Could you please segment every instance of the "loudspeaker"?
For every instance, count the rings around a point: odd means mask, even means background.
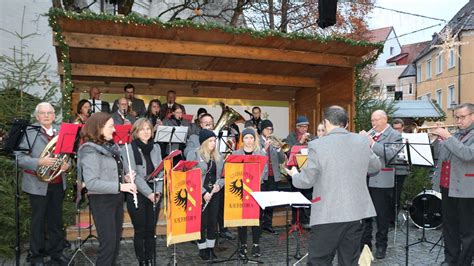
[[[318,7],[319,17],[317,21],[317,23],[321,28],[325,28],[334,25],[336,22],[337,0],[318,0]]]

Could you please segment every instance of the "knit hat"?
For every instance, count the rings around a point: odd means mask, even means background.
[[[199,143],[201,144],[208,139],[212,137],[216,137],[215,133],[213,131],[206,129],[202,129],[199,134]]]
[[[255,131],[251,128],[245,128],[242,132],[242,138],[249,134],[253,136],[255,139]]]
[[[296,126],[307,125],[309,125],[309,121],[307,117],[305,116],[298,116],[296,120]]]
[[[261,130],[262,130],[268,127],[272,127],[273,129],[273,123],[269,120],[263,120],[262,122],[261,120],[260,129]]]

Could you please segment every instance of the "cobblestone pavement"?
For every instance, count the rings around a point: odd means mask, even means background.
[[[284,265],[286,254],[285,227],[276,228],[278,235],[274,235],[264,232],[261,239],[261,247],[262,255],[259,259],[267,265]],[[389,233],[389,245],[387,251],[387,257],[383,260],[375,260],[372,265],[405,265],[405,257],[406,227],[402,225],[396,231],[396,240],[395,237],[395,231],[393,227]],[[444,260],[443,249],[440,247],[436,247],[430,252],[434,244],[426,243],[420,243],[410,247],[409,254],[409,265],[438,265]],[[196,245],[192,243],[176,244],[176,260],[179,265],[200,265],[205,264],[197,255],[198,251]],[[134,254],[133,243],[131,239],[124,239],[122,242],[118,261],[119,265],[138,265]],[[165,237],[159,236],[157,242],[157,265],[166,265],[172,261],[173,247],[165,248]],[[219,240],[219,244],[216,248],[216,253],[219,259],[225,259],[229,257],[236,248],[236,241]],[[83,246],[85,252],[94,262],[97,254],[98,241],[90,241]],[[409,233],[409,243],[414,243],[418,241],[422,235],[422,231],[410,224]],[[433,242],[437,242],[440,238],[441,234],[441,230],[426,230],[426,240]],[[294,264],[297,260],[293,258],[295,254],[297,238],[295,232],[290,238],[290,253],[291,259],[290,264]],[[81,254],[75,261],[75,265],[89,265]],[[235,261],[217,264],[219,265],[236,265],[240,263]],[[301,254],[306,254],[306,249],[303,245],[301,249]],[[12,262],[4,262],[3,265],[12,265]],[[22,254],[23,266],[26,255]],[[302,260],[300,265],[305,265],[306,261]],[[307,238],[309,236],[309,232],[304,231]],[[306,240],[303,244],[307,245]],[[251,236],[248,237],[250,242]]]

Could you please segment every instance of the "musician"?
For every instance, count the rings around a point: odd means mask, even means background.
[[[88,194],[89,202],[98,236],[99,244],[99,252],[96,265],[116,265],[116,260],[118,255],[122,230],[124,210],[123,211],[124,193],[121,192],[133,193],[137,192],[135,184],[124,182],[136,176],[134,172],[129,173],[125,177],[125,173],[119,147],[113,141],[114,124],[111,115],[103,112],[99,112],[92,115],[83,127],[81,131],[81,136],[84,142],[80,147],[78,153],[78,165],[81,169],[82,175],[88,190]]]
[[[323,122],[322,122],[318,124],[317,129],[317,138],[321,138],[322,137],[326,134],[326,130]]]
[[[255,131],[252,127],[247,127],[242,132],[243,146],[238,150],[235,151],[231,154],[236,155],[265,155],[265,153],[261,150],[258,137]],[[253,243],[251,253],[253,257],[260,257],[261,253],[259,243],[261,235],[261,225],[257,226],[251,226],[252,236],[252,241]],[[239,255],[244,261],[247,257],[248,250],[247,245],[247,226],[243,227],[238,227],[238,237],[241,243],[241,247],[239,251]],[[263,177],[267,175],[267,168],[265,167],[261,177],[261,182],[263,182]],[[263,211],[260,211],[260,220],[262,220]]]
[[[273,132],[273,123],[269,120],[263,120],[260,125],[261,126],[260,139],[261,147],[268,157],[267,164],[268,173],[263,177],[263,182],[261,187],[261,191],[278,191],[278,185],[281,179],[280,166],[285,160],[285,155],[281,148],[276,149],[273,142],[268,138]],[[273,212],[273,208],[269,207],[264,210],[262,229],[274,235],[275,231],[272,227]]]
[[[296,120],[296,131],[290,133],[284,141],[286,143],[290,146],[290,151],[293,146],[303,146],[307,145],[309,141],[313,140],[315,137],[308,132],[309,128],[309,121],[307,117],[303,116],[298,116]],[[299,213],[299,219],[302,225],[305,229],[309,229],[310,215],[310,210],[306,208],[300,208]],[[295,187],[290,183],[291,190],[301,192],[306,198],[311,199],[312,189],[299,189]],[[292,208],[292,223],[294,224],[297,220],[297,215],[298,211],[296,208]]]
[[[122,97],[116,101],[118,108],[112,113],[112,117],[114,122],[114,124],[120,125],[125,124],[133,124],[136,120],[135,116],[131,115],[128,111],[129,107],[128,101],[126,98]]]
[[[474,104],[470,103],[464,103],[455,107],[454,112],[454,118],[459,129],[457,133],[452,134],[444,128],[435,128],[430,132],[440,137],[444,141],[433,144],[439,146],[439,153],[436,171],[433,180],[433,188],[437,190],[440,188],[442,195],[442,205],[443,229],[445,261],[442,265],[471,265],[474,253],[474,159]]]
[[[207,113],[207,110],[204,108],[199,108],[197,112],[196,118],[192,124],[191,122],[190,132],[190,136],[194,134],[199,135],[200,130],[202,129],[200,126],[200,118],[202,115]]]
[[[372,149],[377,156],[379,156],[382,165],[382,169],[376,176],[372,176],[368,178],[369,191],[376,210],[377,215],[375,219],[377,223],[376,246],[375,258],[380,259],[385,258],[387,246],[389,223],[393,213],[392,200],[391,201],[394,185],[395,169],[385,165],[386,159],[390,159],[395,157],[397,153],[397,148],[393,145],[384,146],[385,143],[401,143],[402,139],[401,134],[393,129],[388,123],[388,118],[386,113],[382,110],[377,110],[372,113],[371,117],[372,129],[369,133],[362,131],[360,133],[368,138]],[[372,219],[370,218],[365,220],[364,232],[361,245],[366,244],[372,249]]]
[[[150,121],[153,127],[153,128],[155,132],[158,126],[163,124],[162,121],[163,117],[160,116],[161,103],[160,100],[156,99],[152,99],[149,103],[145,117],[146,118]]]
[[[110,111],[110,104],[106,101],[100,100],[100,96],[101,94],[100,90],[96,87],[92,87],[89,91],[90,98],[89,101],[91,103],[91,107],[92,113],[99,112],[105,112],[109,113]]]
[[[307,145],[308,142],[314,139],[314,136],[313,136],[308,132],[309,128],[309,121],[307,117],[303,116],[298,116],[296,120],[296,130],[295,132],[291,132],[287,137],[285,141],[290,147],[290,148],[294,146],[295,145]]]
[[[395,183],[392,200],[392,206],[396,206],[398,208],[392,208],[395,212],[392,216],[390,223],[394,224],[396,221],[400,207],[400,199],[405,180],[409,173],[409,165],[395,165]],[[392,120],[392,128],[396,131],[402,134],[404,130],[404,123],[402,119],[397,118]],[[397,161],[397,163],[407,163],[402,161]]]
[[[254,129],[258,129],[260,128],[260,124],[262,120],[261,117],[261,111],[260,107],[256,106],[252,108],[252,116],[250,120],[245,121],[244,127],[246,128],[249,127],[253,127]]]
[[[362,219],[375,216],[375,210],[366,183],[366,174],[379,172],[381,166],[380,161],[370,148],[367,137],[348,132],[345,128],[348,122],[348,115],[340,106],[331,106],[324,111],[324,124],[328,134],[324,137],[310,142],[308,146],[308,164],[300,173],[294,168],[288,172],[292,177],[292,183],[299,188],[313,188],[312,199],[320,197],[321,201],[312,204],[311,219],[311,230],[308,265],[331,265],[337,250],[339,265],[357,265],[360,253],[359,248],[362,232]]]
[[[188,154],[193,151],[200,147],[199,138],[199,134],[202,129],[213,130],[214,128],[214,120],[212,115],[207,113],[202,113],[199,119],[199,128],[200,128],[199,132],[195,132],[189,136],[188,141],[187,139],[186,147],[184,150],[184,154],[186,158],[188,158]]]
[[[202,188],[203,204],[207,204],[201,216],[201,238],[198,242],[199,256],[204,261],[217,258],[214,252],[214,248],[216,239],[216,231],[219,203],[219,194],[217,194],[224,185],[224,181],[222,178],[223,160],[216,146],[216,135],[211,131],[206,129],[202,129],[199,134],[199,139],[200,147],[189,154],[188,160],[193,160],[198,162],[198,166],[201,170],[202,176]]]
[[[186,114],[186,111],[184,106],[176,102],[176,91],[172,90],[167,91],[166,102],[161,105],[161,117],[168,119],[171,117],[173,112],[172,109],[174,105],[178,105],[184,114]]]
[[[173,105],[172,110],[171,108],[172,114],[170,118],[163,121],[163,125],[168,126],[183,126],[188,127],[188,131],[189,133],[190,122],[184,119],[183,118],[183,110],[180,105]],[[172,151],[178,149],[184,152],[185,144],[181,143],[171,143],[171,148],[167,146],[165,151],[162,151],[167,154]],[[174,157],[175,159],[179,159],[179,157]]]
[[[137,196],[139,208],[135,207],[132,194],[126,194],[127,207],[134,229],[134,237],[133,241],[136,256],[140,265],[151,265],[155,248],[155,242],[154,238],[156,225],[159,217],[161,195],[163,190],[163,185],[161,181],[154,190],[154,179],[147,181],[149,176],[160,163],[162,159],[161,154],[161,150],[159,144],[154,144],[153,139],[153,128],[151,122],[145,118],[140,118],[133,124],[132,131],[132,137],[133,139],[129,153],[132,169],[136,169],[136,174],[135,183],[139,192]],[[122,158],[127,169],[128,165],[128,161],[126,153],[126,149],[122,148]],[[158,192],[155,195],[154,191]]]
[[[135,97],[135,89],[134,85],[130,84],[126,84],[124,87],[124,98],[130,101],[130,107],[131,107],[129,111],[130,115],[136,118],[145,116],[146,110],[144,102],[144,101]],[[114,103],[112,111],[112,113],[115,113],[119,107],[118,102],[121,99],[117,99]]]
[[[74,121],[75,123],[84,124],[86,122],[92,111],[91,110],[91,105],[89,101],[85,99],[81,99],[83,100],[80,100],[77,106],[76,113],[77,115],[75,120]]]
[[[40,158],[40,155],[50,141],[59,131],[58,127],[54,124],[55,118],[55,111],[52,105],[46,102],[42,102],[36,106],[34,114],[37,121],[33,126],[39,126],[40,130],[38,135],[36,130],[26,130],[27,136],[21,141],[20,147],[28,149],[28,139],[32,146],[30,152],[17,152],[19,167],[23,169],[22,190],[28,194],[32,213],[30,233],[30,251],[29,262],[33,265],[43,265],[45,256],[51,256],[51,262],[62,265],[67,265],[69,259],[63,253],[63,241],[64,235],[62,217],[62,207],[64,195],[64,191],[66,188],[66,178],[63,173],[49,182],[40,181],[35,172],[39,166],[52,166],[57,160],[48,156]],[[61,170],[66,171],[70,168],[68,162],[64,162],[61,167]],[[48,236],[49,249],[47,251],[45,244],[46,240],[45,237],[46,231]]]

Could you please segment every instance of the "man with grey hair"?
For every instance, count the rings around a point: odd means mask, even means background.
[[[395,157],[397,153],[396,145],[384,145],[390,143],[401,143],[402,139],[401,134],[393,129],[388,123],[388,117],[385,111],[381,110],[377,110],[372,113],[371,118],[372,129],[369,132],[361,131],[360,134],[366,136],[374,153],[379,156],[382,167],[381,171],[376,175],[368,178],[368,183],[369,189],[377,214],[375,219],[377,224],[376,241],[376,247],[375,258],[380,259],[385,258],[388,244],[388,237],[389,221],[393,214],[392,203],[392,193],[394,186],[395,168],[385,165],[386,159],[390,159]],[[372,218],[365,220],[364,232],[361,245],[366,244],[372,249]]]
[[[454,134],[441,127],[433,129],[431,133],[439,136],[442,140],[434,143],[434,145],[439,145],[439,153],[437,165],[433,181],[433,188],[437,190],[441,189],[442,201],[441,207],[443,220],[443,233],[445,245],[444,251],[445,255],[445,260],[442,265],[471,265],[474,252],[474,129],[474,104],[470,103],[464,103],[456,107],[454,111],[454,118],[459,130]]]
[[[52,105],[46,102],[42,102],[37,105],[34,113],[37,122],[32,125],[40,127],[40,132],[30,130],[26,132],[27,135],[20,144],[22,148],[28,148],[27,139],[32,140],[36,138],[29,152],[17,152],[19,166],[23,169],[22,190],[28,194],[32,211],[30,241],[30,254],[29,258],[31,265],[43,265],[45,256],[50,256],[53,264],[67,265],[69,259],[63,255],[63,237],[64,239],[62,216],[62,206],[66,184],[66,177],[63,173],[49,182],[41,181],[36,175],[36,170],[38,166],[51,166],[58,160],[49,156],[39,158],[45,147],[58,132],[58,128],[54,125],[55,117],[55,111]],[[65,161],[61,167],[64,172],[69,168],[69,164]],[[45,234],[47,231],[49,248],[50,249],[46,250],[45,241]],[[48,225],[45,227],[46,219]]]
[[[299,173],[295,168],[286,171],[292,176],[292,184],[298,188],[313,188],[313,199],[320,197],[321,201],[312,205],[310,224],[311,230],[308,265],[331,265],[337,250],[339,265],[357,265],[360,254],[359,248],[363,228],[362,219],[375,216],[375,210],[366,183],[366,173],[376,173],[380,170],[381,164],[378,158],[370,148],[369,140],[363,135],[351,133],[345,129],[348,122],[348,114],[338,106],[331,106],[324,111],[323,120],[327,134],[322,138],[309,142],[308,147],[308,159],[307,166]]]

